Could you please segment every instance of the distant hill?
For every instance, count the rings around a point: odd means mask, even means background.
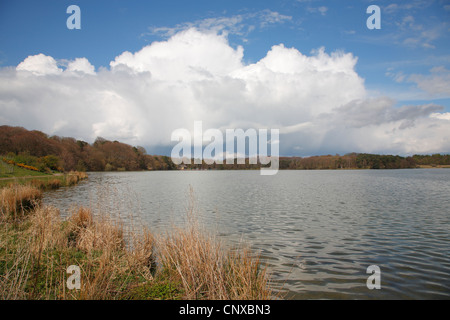
[[[25,129],[21,127],[0,126],[0,155],[10,158],[14,158],[16,162],[40,168],[42,172],[46,169],[65,171],[75,170],[82,171],[95,171],[122,170],[126,171],[139,170],[164,170],[177,169],[168,156],[147,155],[145,149],[141,147],[136,147],[116,141],[109,141],[100,137],[92,144],[69,137],[50,136],[40,131],[35,130],[31,131]]]

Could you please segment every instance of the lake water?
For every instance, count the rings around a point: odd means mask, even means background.
[[[157,232],[163,231],[185,219],[192,186],[201,222],[229,243],[244,241],[268,264],[275,284],[282,285],[287,299],[450,299],[450,169],[405,169],[396,170],[279,171],[275,176],[261,176],[259,171],[184,171],[89,173],[89,180],[76,186],[46,193],[43,202],[58,206],[64,215],[72,204],[88,205],[95,209],[98,203],[112,212],[120,212],[122,218],[141,221]],[[371,265],[377,265],[381,272],[381,289],[368,290],[366,283],[369,276],[366,269]]]

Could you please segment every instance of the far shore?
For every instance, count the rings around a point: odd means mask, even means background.
[[[0,187],[5,186],[10,182],[19,182],[23,183],[27,181],[35,180],[39,180],[44,181],[57,178],[60,179],[66,177],[64,176],[71,173],[54,173],[52,174],[34,175],[22,176],[0,177]],[[210,168],[188,168],[168,170],[132,170],[126,171],[122,170],[104,171],[86,171],[86,173],[103,173],[112,172],[117,173],[124,172],[141,172],[172,171],[185,171],[189,172],[194,171],[252,171],[261,169],[258,167],[253,168],[239,169],[238,168],[230,169],[222,168],[224,169]],[[380,169],[364,168],[326,168],[304,169],[298,169],[280,168],[279,171],[336,171],[367,170],[393,170],[395,169],[378,168]],[[450,169],[450,165],[419,165],[414,168],[401,168],[397,170],[410,169]]]

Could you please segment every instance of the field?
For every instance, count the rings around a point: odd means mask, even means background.
[[[87,174],[83,172],[77,172],[75,171],[67,173],[54,173],[52,174],[34,171],[8,164],[0,159],[0,188],[7,187],[13,185],[30,185],[38,188],[42,190],[55,189],[64,186],[71,186],[87,178]]]

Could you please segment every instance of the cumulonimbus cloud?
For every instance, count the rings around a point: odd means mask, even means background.
[[[396,154],[442,152],[450,150],[450,123],[441,106],[432,105],[395,107],[396,102],[386,97],[369,97],[362,79],[355,70],[357,59],[353,54],[339,51],[328,53],[322,47],[307,54],[280,44],[274,45],[261,60],[251,64],[244,64],[244,47],[232,48],[225,34],[191,28],[176,33],[167,40],[152,43],[135,52],[124,52],[111,61],[110,67],[97,69],[85,58],[78,58],[72,61],[61,60],[42,54],[28,57],[17,66],[0,69],[0,123],[41,130],[47,133],[73,137],[91,142],[98,136],[147,147],[172,145],[171,132],[179,128],[192,130],[194,121],[201,120],[205,129],[264,128],[280,129],[280,155],[308,155],[339,152],[388,152]]]

